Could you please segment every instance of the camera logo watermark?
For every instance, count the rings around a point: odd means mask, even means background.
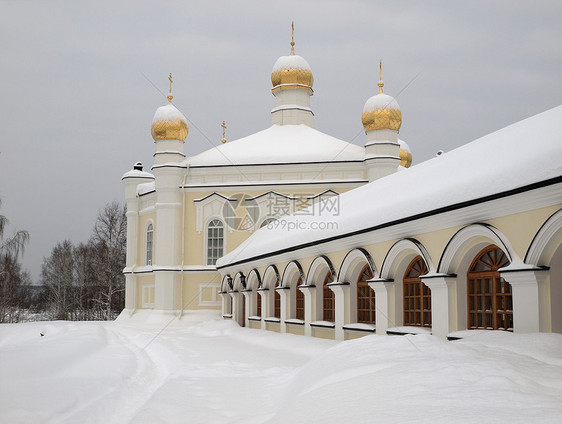
[[[337,217],[340,212],[339,196],[335,193],[324,193],[320,195],[299,193],[291,195],[269,192],[269,193],[255,197],[245,193],[238,193],[231,196],[223,205],[222,214],[227,226],[233,231],[253,231],[263,227],[270,229],[293,230],[337,230],[337,223],[325,221],[328,217]],[[288,219],[289,215],[304,217],[317,217],[317,220],[304,219]]]

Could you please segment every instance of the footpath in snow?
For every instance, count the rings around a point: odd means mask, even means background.
[[[464,340],[444,342],[427,335],[407,336],[367,336],[356,340],[340,342],[240,328],[231,321],[211,320],[209,315],[188,315],[180,321],[144,323],[121,320],[114,322],[44,322],[0,325],[0,423],[219,423],[415,423],[488,423],[509,421],[513,423],[562,423],[562,334],[517,335],[499,332],[464,332]]]

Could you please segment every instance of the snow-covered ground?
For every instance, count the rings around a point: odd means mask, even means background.
[[[353,341],[339,342],[240,328],[230,321],[212,320],[210,315],[187,315],[180,321],[147,323],[124,320],[109,323],[91,322],[45,322],[0,325],[0,423],[9,423],[355,423],[495,423],[562,423],[562,334],[517,335],[499,332],[465,332],[463,341],[444,342],[427,335],[405,336],[368,336]]]

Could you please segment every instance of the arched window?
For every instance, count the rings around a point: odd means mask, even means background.
[[[153,253],[153,224],[149,223],[147,227],[146,234],[146,265],[152,265]]]
[[[404,325],[409,326],[431,327],[431,290],[422,281],[420,277],[428,272],[427,266],[421,256],[417,256],[412,261],[408,267],[403,278],[404,316]]]
[[[219,219],[214,219],[208,224],[207,233],[207,265],[215,265],[217,260],[223,255],[224,229],[223,224]]]
[[[510,263],[504,252],[496,246],[492,245],[482,250],[476,257],[470,267],[467,275],[468,313],[468,325],[470,329],[484,329],[495,330],[499,329],[513,331],[512,293],[511,285],[500,276],[498,269]]]
[[[302,280],[299,276],[299,278],[295,286],[296,306],[295,305],[296,318],[304,321],[305,317],[305,297],[303,292],[299,289],[298,290],[298,286],[302,284]]]
[[[333,277],[332,272],[328,271],[323,283],[323,321],[335,322],[335,294],[328,285],[329,283],[333,282]]]
[[[280,309],[281,301],[280,295],[279,292],[275,289],[277,288],[279,284],[279,280],[277,280],[274,285],[273,289],[274,293],[274,317],[280,319],[281,313],[281,307]]]
[[[357,283],[357,323],[364,323],[375,324],[375,292],[368,286],[367,280],[372,279],[373,275],[369,264],[366,264],[360,272]]]

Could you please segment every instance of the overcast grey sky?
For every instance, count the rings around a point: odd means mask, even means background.
[[[317,130],[360,145],[365,141],[360,118],[364,102],[377,91],[379,57],[383,60],[385,92],[397,98],[404,118],[399,136],[410,144],[415,163],[431,158],[438,149],[449,150],[522,119],[559,105],[562,98],[562,2],[558,1],[311,1],[263,1],[199,2],[115,1],[62,1],[0,1],[0,121],[0,212],[11,220],[9,231],[26,228],[32,236],[22,264],[38,279],[43,257],[49,255],[55,243],[64,240],[87,241],[99,209],[112,200],[123,200],[122,175],[139,159],[150,169],[154,147],[149,128],[155,109],[165,103],[170,71],[174,77],[174,102],[191,123],[184,151],[191,156],[221,142],[221,121],[228,122],[227,138],[231,141],[268,127],[273,100],[270,75],[275,59],[290,52],[290,23],[295,20],[296,53],[307,59],[313,71],[315,92],[312,101]]]

